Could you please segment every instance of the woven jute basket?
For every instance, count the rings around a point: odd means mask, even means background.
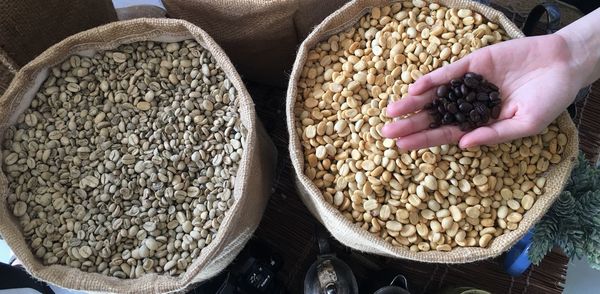
[[[188,267],[186,272],[177,277],[161,274],[147,274],[137,279],[120,279],[95,273],[87,273],[75,268],[59,265],[44,266],[39,259],[35,257],[22,233],[18,220],[13,215],[7,204],[8,191],[7,186],[7,179],[4,173],[0,171],[0,233],[31,274],[38,279],[67,288],[80,290],[122,293],[156,293],[182,290],[192,283],[209,279],[224,269],[238,254],[252,235],[258,225],[267,202],[274,168],[276,151],[264,129],[257,120],[252,100],[235,69],[223,51],[206,32],[194,25],[183,20],[161,19],[141,19],[116,22],[76,34],[51,47],[18,71],[9,87],[0,99],[0,135],[3,135],[6,130],[29,105],[38,89],[47,76],[51,67],[59,64],[73,54],[87,55],[100,50],[111,50],[122,44],[148,40],[166,42],[176,42],[192,38],[209,51],[237,90],[237,102],[239,106],[239,115],[245,134],[244,150],[235,180],[233,196],[235,201],[232,207],[228,210],[215,238]]]
[[[495,257],[507,250],[520,239],[545,213],[559,195],[576,160],[578,149],[577,131],[573,122],[566,112],[560,115],[557,121],[560,128],[569,138],[563,154],[563,161],[550,167],[546,175],[547,180],[544,194],[539,197],[532,208],[524,216],[517,229],[495,238],[487,248],[473,247],[457,247],[448,252],[433,251],[421,252],[413,252],[406,248],[396,247],[377,236],[359,227],[347,219],[332,205],[325,200],[322,193],[317,187],[304,173],[305,160],[299,135],[298,137],[294,108],[298,91],[297,85],[307,58],[308,52],[320,42],[326,40],[332,35],[347,29],[357,23],[359,19],[373,8],[383,6],[394,2],[387,0],[356,0],[344,6],[332,14],[316,27],[301,45],[292,71],[287,92],[286,110],[290,145],[290,155],[302,200],[317,219],[330,231],[333,236],[343,244],[357,250],[392,257],[432,263],[465,263]],[[512,39],[524,37],[523,33],[501,13],[487,6],[472,1],[460,0],[441,0],[436,2],[444,6],[454,8],[468,8],[481,14],[489,20],[499,24]]]

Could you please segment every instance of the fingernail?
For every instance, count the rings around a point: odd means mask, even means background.
[[[388,137],[386,133],[387,133],[387,129],[389,128],[387,124],[383,126],[381,130],[381,134],[385,137]]]

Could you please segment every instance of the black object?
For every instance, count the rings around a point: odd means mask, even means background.
[[[408,283],[406,278],[402,275],[397,275],[392,281],[389,285],[379,289],[373,294],[411,294],[408,290]]]
[[[276,276],[282,265],[282,260],[279,255],[271,251],[268,245],[253,238],[226,271],[214,278],[201,284],[187,293],[194,294],[282,294],[286,293],[282,285]]]
[[[587,14],[591,12],[600,7],[600,0],[561,0],[566,3],[567,3],[576,7],[582,12],[585,14]]]
[[[523,33],[528,36],[534,35],[534,30],[539,23],[541,18],[545,13],[547,26],[544,33],[549,34],[554,33],[560,29],[560,10],[556,4],[546,2],[548,3],[543,3],[534,7],[528,15],[524,23],[523,28]]]
[[[304,284],[304,294],[358,294],[358,287],[355,276],[349,266],[340,259],[335,256],[335,253],[332,253],[328,240],[329,236],[323,228],[319,226],[317,229],[317,240],[320,254],[317,256],[317,260],[309,268],[306,274]]]
[[[24,268],[20,266],[13,266],[0,262],[0,291],[4,290],[29,289],[33,289],[41,293],[50,294],[54,293],[47,284],[34,278],[26,272]]]

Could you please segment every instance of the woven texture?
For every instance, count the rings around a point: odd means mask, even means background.
[[[52,45],[75,33],[117,20],[111,0],[96,0],[92,1],[76,0],[19,0],[17,1],[0,1],[0,46],[16,64],[22,66]]]
[[[290,136],[290,156],[297,179],[298,188],[303,201],[309,209],[332,234],[341,243],[357,250],[391,257],[408,259],[417,261],[441,263],[463,263],[486,259],[497,256],[507,250],[527,232],[543,215],[558,196],[568,177],[575,161],[578,149],[577,131],[571,119],[565,111],[558,119],[558,124],[563,132],[567,134],[568,143],[563,154],[563,161],[551,167],[547,173],[547,182],[545,194],[541,195],[531,209],[525,215],[518,228],[511,232],[495,238],[488,248],[470,247],[458,247],[448,252],[431,251],[427,252],[413,252],[407,249],[393,246],[377,236],[366,231],[355,225],[344,217],[337,209],[325,201],[319,189],[304,174],[304,157],[299,137],[296,132],[296,119],[294,113],[294,106],[297,95],[297,83],[306,60],[308,51],[319,42],[340,31],[356,23],[360,17],[369,11],[371,7],[389,4],[390,0],[357,0],[346,5],[325,19],[307,38],[301,45],[293,69],[288,87],[286,105],[288,131]],[[522,32],[501,13],[489,7],[475,2],[463,0],[442,0],[438,2],[445,6],[456,8],[469,8],[480,13],[488,19],[501,25],[510,37],[515,38],[523,37]]]
[[[113,49],[122,44],[145,40],[162,41],[178,41],[186,39],[194,39],[211,52],[218,64],[238,91],[237,102],[239,106],[240,120],[246,131],[245,138],[245,149],[238,169],[233,196],[236,201],[226,214],[216,238],[204,249],[196,260],[190,265],[185,273],[178,277],[154,274],[148,274],[136,279],[123,280],[98,274],[85,273],[77,269],[60,265],[44,266],[31,252],[22,234],[17,221],[9,210],[6,202],[7,194],[7,180],[4,174],[0,171],[0,232],[16,255],[32,275],[39,279],[71,289],[123,293],[146,293],[176,291],[186,288],[189,284],[210,278],[225,268],[236,256],[257,227],[267,202],[275,161],[275,149],[261,124],[257,121],[253,103],[239,76],[223,51],[210,37],[207,33],[190,23],[180,20],[156,19],[137,19],[129,21],[116,22],[74,35],[51,47],[20,70],[5,93],[0,99],[0,133],[4,132],[18,114],[26,109],[38,88],[45,78],[49,67],[58,64],[70,55],[86,50],[96,51]]]
[[[245,78],[265,84],[284,87],[293,64],[297,46],[315,26],[325,17],[344,4],[347,0],[280,0],[276,1],[254,0],[162,0],[168,12],[168,16],[187,20],[205,29],[224,49],[236,66],[241,75]]]
[[[6,53],[0,48],[0,97],[7,88],[15,74],[18,69],[18,67]]]

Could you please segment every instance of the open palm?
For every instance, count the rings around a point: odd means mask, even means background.
[[[403,149],[413,149],[458,142],[461,148],[485,144],[495,144],[538,133],[549,124],[573,101],[578,89],[572,81],[573,74],[569,65],[569,51],[564,49],[568,46],[563,38],[557,35],[549,35],[512,40],[487,47],[478,50],[458,61],[434,71],[417,80],[409,89],[408,95],[402,99],[389,105],[386,113],[390,117],[412,114],[407,118],[398,120],[388,124],[381,130],[384,137],[397,138],[397,145]],[[427,111],[419,112],[425,105],[433,99],[435,88],[465,74],[467,72],[475,72],[482,75],[488,80],[499,87],[502,100],[502,110],[499,118],[490,124],[473,130],[467,133],[461,131],[455,126],[446,126],[435,129],[428,129],[431,120]]]

